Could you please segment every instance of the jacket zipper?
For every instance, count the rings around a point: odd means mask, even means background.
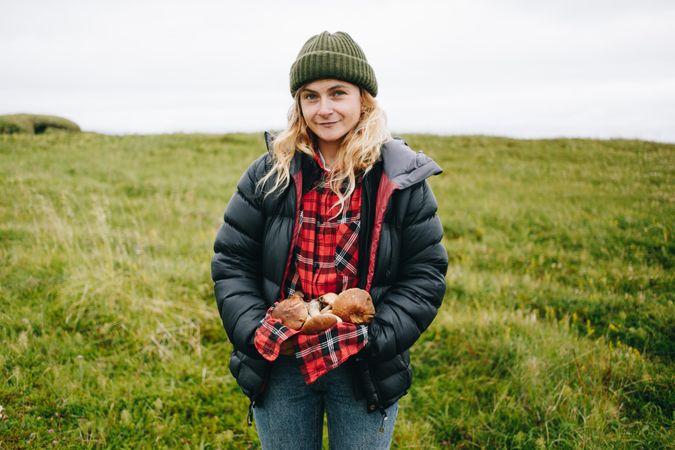
[[[379,432],[384,432],[384,426],[385,422],[388,418],[388,416],[386,412],[384,407],[381,406],[380,408],[380,412],[382,415],[382,421],[379,430]]]

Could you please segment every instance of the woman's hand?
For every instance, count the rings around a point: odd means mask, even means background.
[[[280,353],[281,355],[290,356],[294,355],[295,351],[294,350],[294,346],[293,339],[291,338],[283,342],[280,347]]]

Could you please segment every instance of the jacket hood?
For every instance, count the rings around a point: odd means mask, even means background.
[[[431,176],[441,174],[442,170],[438,164],[429,157],[425,155],[422,151],[416,152],[411,149],[404,140],[399,137],[395,137],[382,145],[381,152],[381,159],[383,162],[383,169],[389,180],[394,183],[397,189],[404,189],[425,179]],[[272,145],[275,135],[265,130],[264,135],[268,152],[272,155]],[[300,167],[300,159],[303,153],[297,153],[292,161],[290,170],[291,174],[295,173]]]
[[[404,140],[398,137],[394,138],[382,145],[381,152],[384,172],[391,181],[395,184],[398,189],[404,189],[429,177],[443,172],[438,164],[429,157],[425,155],[422,151],[416,152],[411,149]]]

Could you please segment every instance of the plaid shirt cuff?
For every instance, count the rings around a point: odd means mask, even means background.
[[[300,331],[291,329],[283,325],[281,320],[272,317],[271,312],[278,303],[278,301],[268,309],[264,318],[260,321],[260,325],[255,332],[254,345],[260,354],[268,361],[275,361],[279,355],[281,344],[288,339],[301,332]]]
[[[299,348],[295,355],[300,362],[300,369],[306,384],[310,384],[326,373],[336,368],[353,355],[359,352],[368,343],[368,326],[342,322],[318,334],[302,334],[297,337],[297,348]]]

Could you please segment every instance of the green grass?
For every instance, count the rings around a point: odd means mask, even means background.
[[[447,294],[438,317],[412,349],[414,385],[401,402],[393,448],[668,448],[674,440],[675,324],[674,292],[675,146],[638,141],[546,140],[405,135],[409,144],[436,159],[446,172],[431,180],[439,205],[450,263]],[[243,169],[265,149],[262,134],[115,136],[84,134],[0,135],[0,448],[258,448],[255,430],[245,424],[248,403],[227,370],[230,347],[217,314],[210,276],[212,245],[226,204]]]

